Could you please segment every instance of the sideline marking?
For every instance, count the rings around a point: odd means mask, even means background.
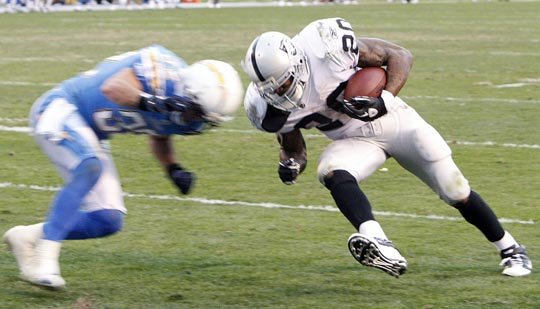
[[[186,201],[209,205],[240,206],[258,207],[276,209],[289,209],[310,210],[334,212],[339,212],[339,209],[333,206],[307,205],[301,205],[293,206],[267,202],[265,203],[260,203],[240,201],[231,201],[211,199],[194,197],[188,198],[170,195],[154,195],[140,194],[124,192],[123,194],[125,197],[139,199],[163,200]],[[402,213],[382,211],[374,211],[374,215],[389,217],[400,217],[416,219],[421,219],[447,221],[465,221],[459,217],[455,217],[436,215],[422,215],[407,213]],[[55,192],[60,190],[60,187],[50,186],[27,185],[23,184],[15,184],[8,182],[0,182],[0,188],[16,189],[27,190],[25,189],[40,191]],[[499,218],[500,223],[511,223],[527,225],[533,225],[536,223],[532,220],[526,220],[506,218]]]

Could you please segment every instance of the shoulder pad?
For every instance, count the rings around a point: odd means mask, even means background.
[[[290,112],[283,111],[276,108],[272,106],[267,104],[267,110],[262,121],[261,126],[265,131],[274,133],[279,131],[283,126],[287,120],[287,119],[290,114]]]
[[[352,68],[358,63],[358,48],[356,42],[356,36],[351,26],[346,20],[339,18],[330,18],[315,21],[310,24],[299,34],[299,38],[305,46],[307,46],[311,53],[318,58],[328,60],[331,66],[335,68],[338,72],[343,68]]]
[[[285,111],[280,110],[266,103],[266,102],[261,96],[252,82],[246,91],[244,102],[244,107],[248,118],[254,127],[262,131],[275,133],[280,130],[285,123],[290,113]]]

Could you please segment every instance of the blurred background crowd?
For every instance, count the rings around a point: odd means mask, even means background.
[[[21,13],[36,12],[67,11],[78,10],[82,11],[89,10],[107,10],[126,9],[130,10],[143,9],[160,9],[191,6],[217,8],[234,4],[231,2],[223,2],[220,0],[1,0],[3,5],[0,8],[0,13]],[[270,2],[252,2],[252,4],[257,4],[263,6],[277,5],[278,6],[299,6],[333,4],[347,5],[352,4],[357,4],[359,0],[277,0]],[[387,2],[416,3],[420,0],[387,0]]]

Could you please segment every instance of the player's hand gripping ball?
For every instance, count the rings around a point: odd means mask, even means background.
[[[358,71],[350,78],[344,91],[343,112],[353,118],[368,122],[376,119],[386,114],[387,110],[383,99],[381,95],[386,85],[386,72],[383,68],[377,67],[367,67]]]

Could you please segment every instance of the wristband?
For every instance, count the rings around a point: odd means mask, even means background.
[[[140,97],[138,107],[140,110],[147,111],[157,111],[156,105],[156,101],[160,99],[159,98],[150,94],[144,92],[140,94]]]

